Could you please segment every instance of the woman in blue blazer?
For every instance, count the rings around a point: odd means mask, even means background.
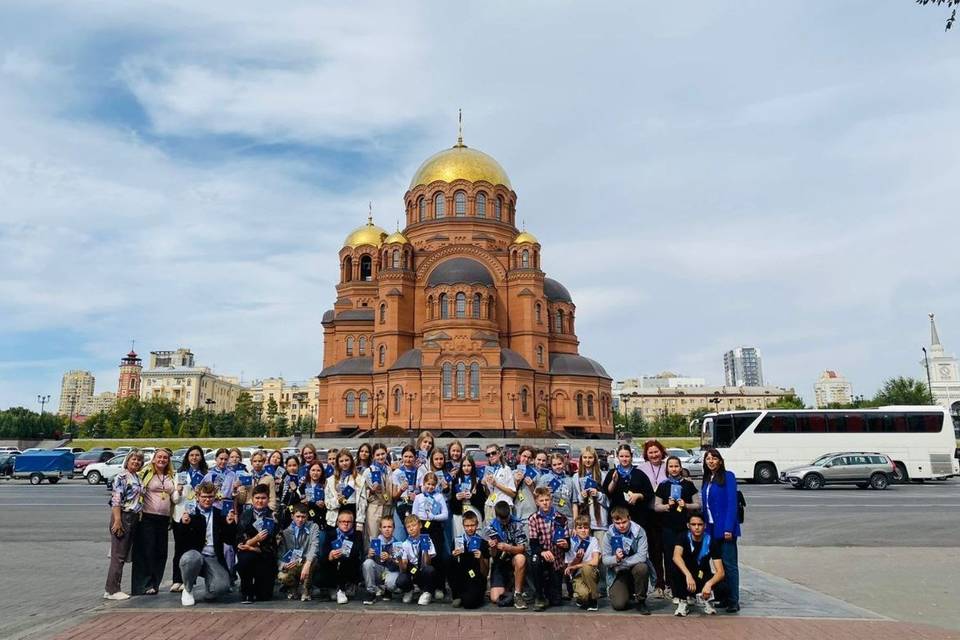
[[[737,511],[738,493],[735,475],[725,469],[724,460],[717,449],[708,449],[704,457],[704,471],[702,488],[703,504],[703,514],[707,521],[707,531],[713,540],[723,541],[721,545],[727,595],[725,604],[727,613],[735,613],[740,610],[739,599],[739,581],[737,539],[741,534]]]

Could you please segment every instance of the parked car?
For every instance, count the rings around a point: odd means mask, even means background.
[[[12,477],[14,468],[15,460],[20,454],[19,452],[7,451],[3,452],[0,452],[0,477]]]
[[[894,462],[887,455],[874,452],[842,452],[825,454],[808,465],[786,469],[779,474],[781,482],[788,483],[795,488],[819,489],[828,484],[853,484],[860,488],[886,489],[892,481],[896,470]]]
[[[72,453],[76,455],[82,453],[86,451],[83,447],[58,447],[51,450],[56,451],[63,451]]]
[[[0,453],[10,453],[14,452],[17,453],[21,453],[21,451],[18,447],[10,446],[2,446],[0,449]]]
[[[74,469],[75,473],[82,473],[83,469],[90,464],[98,462],[104,462],[112,458],[115,454],[111,451],[107,450],[95,451],[86,452],[75,455],[74,464]]]
[[[104,462],[88,464],[83,470],[83,476],[89,484],[94,485],[104,482],[109,483],[120,473],[126,453],[121,455],[117,455]],[[144,465],[151,460],[153,454],[144,454]]]
[[[672,456],[679,458],[681,464],[685,465],[694,455],[690,450],[679,448],[667,448],[667,457]]]
[[[464,455],[471,457],[479,474],[482,474],[482,470],[487,464],[487,457],[484,449],[468,449],[470,450],[465,450]]]
[[[682,463],[684,468],[689,474],[691,479],[698,479],[703,477],[703,452],[696,452],[691,456],[687,462]]]
[[[30,453],[23,453],[15,458],[13,473],[14,478],[28,478],[32,485],[37,485],[46,480],[55,485],[62,478],[74,478],[74,453],[67,451],[51,451],[41,450]]]

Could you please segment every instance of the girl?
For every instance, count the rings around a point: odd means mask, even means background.
[[[700,497],[696,486],[690,481],[684,478],[682,473],[683,469],[679,458],[670,455],[666,461],[667,477],[655,490],[656,499],[653,507],[660,517],[662,547],[666,565],[666,580],[668,585],[673,584],[677,569],[673,562],[674,547],[679,543],[684,544],[687,528],[686,523],[690,515],[700,511]],[[665,590],[668,595],[674,599],[674,604],[679,604],[678,599]]]
[[[387,464],[388,452],[386,446],[381,443],[376,443],[371,450],[371,465],[363,472],[361,480],[363,502],[365,503],[365,540],[367,544],[378,536],[380,523],[382,517],[391,513],[392,505],[390,479],[390,471]]]
[[[417,459],[416,451],[412,445],[406,445],[403,449],[401,455],[401,465],[392,473],[392,487],[391,494],[394,506],[395,534],[401,542],[406,538],[405,517],[411,513],[413,501],[416,493],[418,470],[416,465]]]
[[[418,466],[426,465],[434,448],[434,437],[430,431],[424,431],[416,438],[416,453]]]
[[[234,473],[228,469],[230,452],[224,448],[220,448],[215,452],[214,465],[202,480],[213,483],[216,489],[215,500],[212,506],[218,510],[222,508],[222,502],[224,498],[232,499],[232,490],[234,479]]]
[[[423,479],[428,471],[432,473],[437,477],[437,493],[443,496],[449,511],[449,503],[452,479],[452,475],[448,472],[446,456],[441,448],[436,448],[431,452],[428,465],[420,467],[418,483],[422,487]],[[443,523],[444,531],[444,540],[447,547],[438,550],[438,554],[444,559],[452,552],[453,532],[453,523],[451,518],[447,518]],[[439,580],[438,584],[443,585]]]
[[[267,463],[264,468],[265,472],[270,474],[274,477],[275,493],[278,497],[282,491],[281,481],[285,471],[283,453],[279,450],[274,450],[269,455],[267,459]]]
[[[317,452],[315,447],[312,443],[307,443],[301,448],[300,459],[300,465],[299,470],[301,479],[305,477],[310,467],[314,461],[318,460]]]
[[[487,492],[477,473],[474,461],[469,457],[463,457],[453,476],[450,504],[450,510],[452,515],[454,536],[462,536],[464,532],[463,525],[463,515],[468,512],[476,513],[478,520],[478,529],[483,531],[483,522],[484,504],[487,498]]]
[[[326,483],[323,465],[319,460],[315,460],[310,466],[299,489],[298,493],[301,497],[302,503],[306,504],[309,510],[308,515],[309,520],[317,524],[319,529],[320,541],[318,546],[320,550],[326,538],[327,523],[326,518],[327,513],[326,496]]]
[[[133,545],[132,588],[132,595],[157,595],[168,556],[168,530],[173,507],[172,496],[175,487],[170,463],[171,451],[165,448],[159,448],[155,452],[151,462],[145,465],[138,474],[142,488],[142,507],[140,521],[136,529]]]
[[[330,477],[335,474],[337,462],[337,457],[340,450],[334,449],[328,450],[326,455],[325,476]]]
[[[518,488],[515,504],[515,513],[518,518],[525,521],[537,510],[533,492],[536,487],[536,482],[539,476],[539,471],[534,465],[536,453],[532,447],[526,446],[521,446],[517,458],[518,463],[514,475],[516,484]]]
[[[591,534],[597,539],[599,545],[603,543],[609,525],[607,508],[609,504],[608,498],[600,489],[603,480],[597,453],[593,447],[587,446],[582,449],[576,478],[576,490],[579,496],[579,503],[574,506],[574,520],[583,515],[588,516]],[[601,577],[599,582],[601,594],[606,591],[605,567],[601,564],[599,568]]]
[[[285,460],[284,472],[281,478],[281,488],[277,518],[280,529],[285,529],[291,524],[293,505],[302,502],[304,497],[299,472],[300,465],[298,456],[292,455]]]
[[[235,492],[236,499],[239,513],[239,507],[251,504],[252,489],[256,486],[262,484],[268,487],[268,506],[272,512],[276,512],[276,487],[273,475],[267,473],[265,469],[266,457],[266,453],[261,450],[257,450],[250,456],[250,464],[252,469],[249,475],[251,479],[250,486],[239,486]]]
[[[445,569],[448,557],[444,523],[449,519],[448,505],[439,484],[440,479],[435,472],[431,471],[424,476],[422,486],[422,492],[415,498],[412,509],[413,513],[419,520],[424,531],[429,535],[437,554],[437,561],[434,566],[435,570],[434,589],[433,599],[441,603],[445,596]],[[443,458],[442,450],[435,450],[433,454],[438,454]]]
[[[173,572],[171,592],[180,592],[183,588],[183,581],[179,564],[182,555],[188,548],[187,527],[181,523],[184,513],[191,513],[196,503],[196,488],[207,474],[207,466],[202,448],[196,445],[189,447],[182,461],[179,471],[174,478],[174,491],[170,498],[174,504],[172,528],[174,540]]]
[[[243,455],[239,448],[232,448],[229,450],[228,463],[228,469],[236,474],[237,473],[243,471],[243,472],[247,471],[246,465],[242,463]]]
[[[370,443],[364,442],[359,447],[357,451],[355,464],[358,474],[361,474],[370,467],[372,459],[372,449]]]
[[[447,471],[452,474],[460,467],[460,463],[463,457],[463,444],[458,440],[454,440],[447,446]]]
[[[672,564],[671,557],[664,553],[664,547],[661,535],[663,527],[663,518],[660,513],[655,511],[649,515],[651,526],[646,529],[648,541],[649,558],[653,565],[656,572],[654,598],[665,598],[665,589],[666,565]],[[666,477],[667,473],[665,461],[666,451],[663,445],[657,440],[647,440],[643,446],[643,454],[644,462],[637,466],[648,478],[652,487],[655,491]]]
[[[141,451],[135,448],[128,452],[124,460],[121,471],[113,480],[110,504],[111,508],[111,553],[104,594],[104,599],[119,600],[129,599],[129,595],[121,591],[121,585],[123,564],[129,560],[134,535],[142,506],[141,498],[142,488],[138,473],[143,464],[144,457]]]
[[[706,532],[710,534],[713,540],[722,541],[721,547],[727,597],[722,604],[728,613],[735,613],[740,610],[739,597],[739,577],[737,539],[742,534],[738,520],[738,493],[736,480],[734,474],[726,470],[723,458],[717,449],[712,448],[707,450],[704,459],[704,473],[702,485],[703,501],[703,511],[706,518]]]
[[[617,449],[617,458],[618,464],[606,474],[600,489],[607,497],[610,509],[621,506],[627,509],[633,522],[648,530],[650,517],[650,505],[653,495],[653,489],[647,476],[632,464],[632,448],[626,444],[620,444]]]
[[[363,518],[366,514],[357,512],[358,491],[360,484],[354,464],[354,459],[348,451],[342,450],[336,457],[336,468],[333,476],[327,478],[325,492],[327,507],[327,523],[330,528],[334,528],[337,523],[337,515],[342,511],[348,511],[354,514],[354,523],[358,517]]]

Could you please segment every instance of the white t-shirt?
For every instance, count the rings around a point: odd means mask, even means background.
[[[596,553],[600,553],[600,548],[598,540],[591,535],[587,547],[583,557],[583,561],[587,561]],[[565,558],[565,562],[569,564],[576,561],[576,552],[580,545],[575,540],[571,539],[571,548],[566,553]]]
[[[487,485],[484,479],[489,472],[486,467],[481,480],[488,489],[489,494],[485,504],[493,506],[500,502],[504,502],[512,506],[513,504],[513,498],[505,493],[497,487]],[[508,487],[515,491],[516,485],[513,472],[507,465],[501,465],[494,475],[496,484]]]
[[[416,543],[409,538],[402,543],[399,557],[405,560],[415,566],[419,566],[420,552],[419,540],[425,538],[429,541],[429,548],[427,552],[430,558],[436,557],[436,550],[432,540],[426,533],[422,531]]]

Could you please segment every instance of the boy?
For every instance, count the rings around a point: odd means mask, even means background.
[[[422,592],[418,601],[419,606],[427,606],[431,601],[434,584],[434,568],[431,560],[437,555],[432,539],[427,535],[421,535],[421,525],[418,516],[411,514],[404,519],[405,527],[408,535],[407,539],[402,543],[399,564],[401,573],[397,581],[397,586],[404,594],[402,601],[406,604],[412,603],[414,586],[420,588]]]
[[[575,535],[571,537],[570,546],[566,554],[567,565],[564,574],[572,578],[575,599],[578,606],[589,611],[598,611],[598,589],[600,546],[596,538],[591,535],[591,524],[590,517],[585,514],[577,516],[575,520]]]
[[[224,554],[224,542],[236,540],[236,511],[230,510],[225,516],[213,506],[217,490],[212,482],[204,481],[197,487],[196,494],[197,504],[193,512],[185,512],[180,521],[185,527],[184,535],[187,550],[180,559],[180,569],[184,581],[181,602],[183,606],[192,606],[196,603],[193,593],[197,578],[202,576],[205,582],[207,598],[218,598],[230,591],[230,577]]]
[[[437,562],[434,566],[434,581],[437,586],[434,596],[435,600],[442,601],[444,597],[443,585],[446,583],[445,568],[448,561],[447,545],[445,535],[445,526],[449,518],[449,512],[445,496],[438,488],[439,477],[433,472],[427,472],[423,477],[421,493],[417,495],[413,502],[412,513],[419,518],[422,530],[430,537],[439,555]]]
[[[486,587],[486,578],[489,567],[489,544],[476,533],[479,525],[477,514],[471,511],[464,512],[462,521],[464,533],[455,540],[455,546],[450,559],[447,574],[451,586],[452,606],[456,608],[474,609],[482,606]]]
[[[613,521],[602,544],[602,560],[608,571],[607,576],[608,593],[612,608],[618,611],[627,610],[631,598],[636,598],[636,608],[643,615],[650,615],[650,611],[646,604],[646,595],[649,571],[646,563],[648,550],[646,534],[641,526],[631,521],[627,507],[617,506],[610,512]]]
[[[512,508],[514,498],[516,494],[516,486],[513,473],[509,467],[502,463],[502,453],[500,447],[495,444],[491,444],[486,447],[487,466],[483,469],[482,480],[488,492],[488,498],[484,505],[485,521],[490,522],[495,518],[494,510],[496,505],[500,503],[505,503]]]
[[[268,506],[270,491],[265,484],[253,486],[251,501],[243,511],[239,519],[237,539],[237,571],[241,579],[242,604],[251,604],[255,601],[267,601],[272,599],[277,570],[276,565],[277,546],[276,541],[276,520]]]
[[[572,521],[574,516],[574,503],[579,503],[579,494],[576,490],[574,478],[566,474],[564,457],[560,454],[552,454],[551,459],[551,468],[548,472],[541,474],[537,480],[537,487],[548,487],[552,495],[554,508],[560,513],[566,517],[568,521]]]
[[[715,587],[725,578],[721,553],[721,541],[711,539],[711,535],[705,532],[705,523],[702,515],[694,513],[689,516],[688,523],[689,534],[679,540],[673,551],[673,561],[680,573],[674,572],[673,594],[680,600],[674,615],[686,616],[688,612],[687,597],[696,597],[698,601],[702,602],[704,613],[708,615],[716,614],[716,610],[711,601]]]
[[[522,593],[526,569],[527,527],[525,523],[511,517],[511,508],[507,502],[498,502],[494,509],[494,518],[490,520],[485,535],[489,544],[491,559],[490,582],[490,600],[499,606],[509,606],[511,599],[506,590],[513,585],[513,606],[518,609],[526,609],[527,605]]]
[[[282,533],[278,557],[278,579],[287,590],[287,599],[292,600],[297,597],[298,586],[302,588],[301,601],[311,601],[311,575],[317,555],[321,547],[319,529],[316,523],[309,520],[309,507],[302,503],[293,506],[292,524]]]
[[[318,571],[328,582],[327,586],[335,585],[337,590],[334,598],[339,605],[347,604],[348,600],[347,591],[354,590],[361,578],[362,533],[356,530],[354,526],[354,516],[351,511],[343,510],[337,514],[336,525],[325,555],[325,562],[318,567]]]
[[[364,561],[362,568],[366,591],[366,595],[363,601],[363,605],[373,605],[378,598],[390,600],[390,593],[398,590],[397,584],[400,573],[398,560],[401,550],[401,543],[394,539],[394,522],[392,514],[380,517],[379,530],[379,535],[371,540],[368,556]]]
[[[531,560],[534,575],[535,597],[534,610],[543,611],[549,606],[561,606],[561,580],[564,563],[564,555],[569,547],[567,536],[567,517],[553,506],[551,488],[542,486],[536,489],[534,493],[538,509],[528,520],[528,536]]]

